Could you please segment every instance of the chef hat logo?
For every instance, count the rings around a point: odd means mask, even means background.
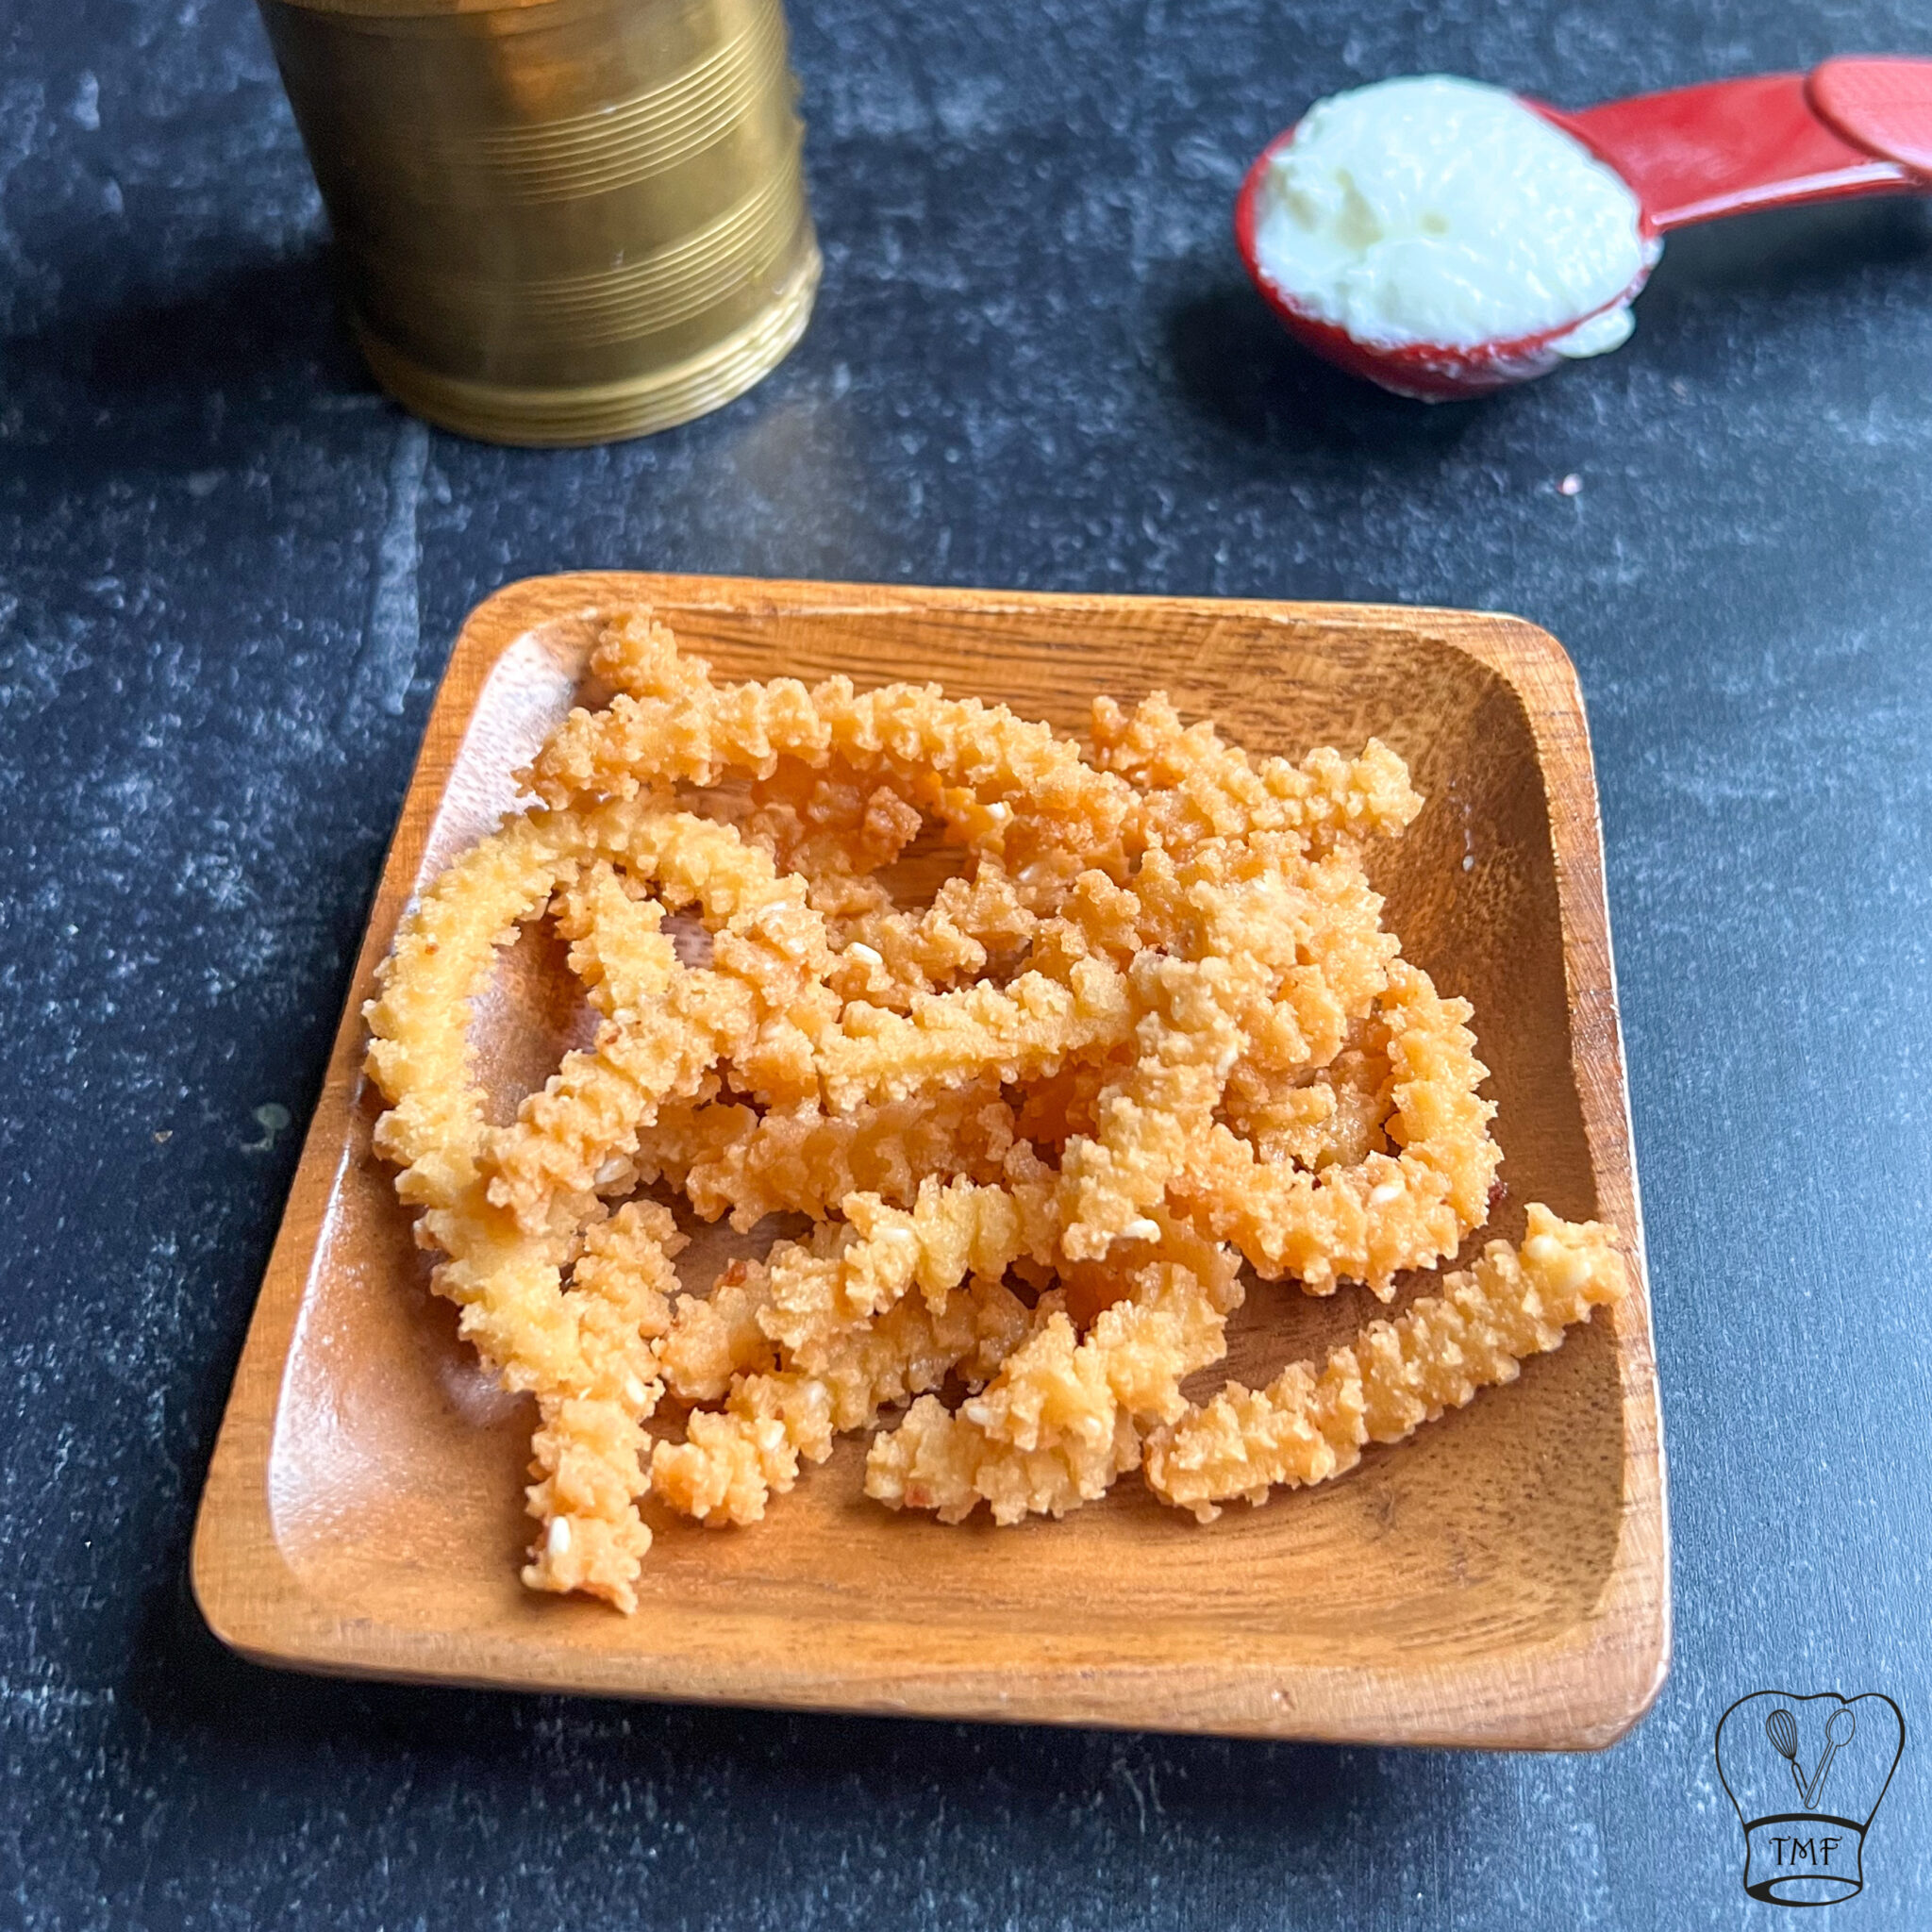
[[[1716,1754],[1720,1776],[1737,1810],[1745,1840],[1744,1889],[1754,1899],[1789,1906],[1821,1906],[1851,1898],[1863,1887],[1863,1842],[1903,1750],[1905,1724],[1897,1706],[1883,1693],[1868,1692],[1847,1699],[1836,1693],[1803,1694],[1763,1690],[1740,1699],[1725,1712],[1717,1728]]]

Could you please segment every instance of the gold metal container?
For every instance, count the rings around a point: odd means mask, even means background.
[[[272,42],[334,230],[350,318],[375,375],[404,406],[438,425],[489,441],[525,445],[583,444],[650,433],[689,420],[741,395],[783,358],[806,327],[822,266],[805,194],[781,0],[259,0]]]

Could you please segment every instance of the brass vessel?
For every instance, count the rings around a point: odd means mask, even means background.
[[[797,341],[808,318],[821,264],[807,202],[781,0],[259,0],[271,40],[333,227],[351,322],[376,379],[407,408],[441,425],[492,441],[528,445],[587,444],[666,429],[733,399],[767,374]]]

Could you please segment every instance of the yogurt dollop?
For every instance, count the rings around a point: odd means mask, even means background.
[[[1574,358],[1602,354],[1626,341],[1633,325],[1626,294],[1661,251],[1642,234],[1638,198],[1614,171],[1505,90],[1445,75],[1388,80],[1330,97],[1312,108],[1271,163],[1259,197],[1254,246],[1259,269],[1297,308],[1374,347],[1427,343],[1458,348],[1519,339],[1577,324],[1550,347]]]

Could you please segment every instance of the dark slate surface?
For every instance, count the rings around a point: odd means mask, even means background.
[[[1341,85],[1434,65],[1575,101],[1873,48],[1932,51],[1912,0],[1777,8],[1726,0],[1357,8],[1339,0],[995,0],[956,10],[889,0],[794,0],[827,281],[809,338],[762,391],[707,422],[643,444],[568,455],[507,454],[424,431],[376,397],[329,315],[318,207],[258,25],[242,0],[77,0],[0,13],[0,1021],[9,1078],[0,1110],[0,1924],[24,1926],[1725,1926],[1774,1918],[1740,1891],[1740,1840],[1711,1767],[1711,1730],[1730,1699],[1757,1686],[1890,1690],[1916,1728],[1928,1721],[1926,1267],[1932,1260],[1932,704],[1924,665],[1932,602],[1932,225],[1903,203],[1760,221],[1674,241],[1627,351],[1491,404],[1429,412],[1349,386],[1291,351],[1242,287],[1224,227],[1238,169],[1308,98]],[[1423,600],[1523,611],[1569,643],[1594,716],[1673,1467],[1678,1660],[1658,1709],[1608,1755],[1540,1760],[827,1721],[314,1683],[245,1668],[208,1638],[183,1586],[192,1511],[376,870],[447,643],[470,604],[509,577],[582,564],[1049,587]],[[1923,1925],[1932,1876],[1924,1747],[1914,1739],[1874,1831],[1850,1926]]]

